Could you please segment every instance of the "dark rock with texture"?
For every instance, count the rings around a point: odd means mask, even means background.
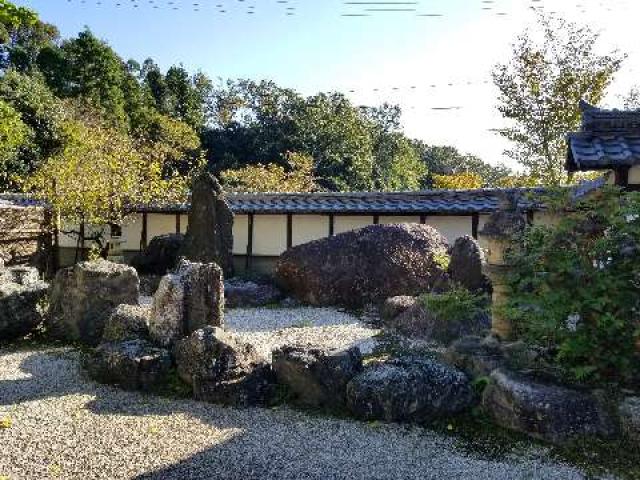
[[[101,383],[116,385],[128,390],[150,391],[164,383],[171,368],[171,357],[168,350],[156,347],[145,340],[129,340],[124,342],[112,343],[103,343],[96,348],[94,352],[85,359],[85,366],[91,378]]]
[[[491,375],[491,382],[483,394],[483,406],[496,423],[505,428],[521,432],[540,439],[559,444],[586,436],[597,436],[607,438],[616,434],[616,425],[610,414],[593,395],[561,386],[546,384],[503,370],[496,370]]]
[[[154,237],[145,249],[134,257],[131,261],[131,265],[142,275],[164,275],[168,272],[176,268],[179,260],[179,253],[184,244],[185,235],[174,233]]]
[[[248,406],[263,405],[267,402],[273,391],[273,379],[270,367],[267,361],[260,357],[252,345],[242,343],[231,333],[215,327],[206,327],[196,331],[189,336],[177,342],[174,351],[178,374],[187,383],[192,386],[195,399],[237,406]]]
[[[17,339],[25,336],[37,328],[44,319],[45,311],[42,305],[47,296],[49,285],[43,282],[30,283],[26,285],[10,282],[0,284],[0,341]]]
[[[258,307],[276,303],[280,301],[283,297],[282,292],[274,285],[266,283],[258,283],[251,281],[246,281],[239,279],[230,279],[225,282],[225,306],[229,308]]]
[[[408,296],[395,296],[387,299],[384,303],[381,309],[381,317],[383,321],[389,321],[395,319],[396,317],[415,305],[417,301],[416,297]]]
[[[447,365],[431,359],[409,357],[396,359],[383,363],[377,363],[367,367],[347,385],[347,400],[349,409],[358,417],[367,420],[377,420],[407,422],[427,422],[461,413],[473,406],[475,396],[469,380],[465,374]]]
[[[620,403],[618,411],[621,422],[622,431],[626,438],[632,441],[637,445],[640,446],[640,397],[628,397]]]
[[[447,249],[446,241],[435,229],[427,225],[409,224],[392,225],[374,225],[293,247],[282,254],[276,266],[276,281],[283,289],[306,303],[314,305],[340,305],[350,307],[361,307],[368,304],[381,302],[390,297],[400,295],[415,295],[437,288],[445,283],[446,273],[442,266]]]
[[[71,267],[60,270],[54,278],[50,300],[49,326],[53,336],[71,341],[80,341],[89,345],[97,345],[102,338],[105,323],[117,305],[124,304],[137,305],[139,297],[139,280],[136,270],[132,267],[102,260],[79,263]]]
[[[482,273],[482,268],[484,260],[484,255],[479,245],[472,237],[465,236],[457,239],[449,251],[450,259],[448,271],[451,281],[460,285],[472,292],[483,293],[491,293],[491,281]]]
[[[385,322],[387,326],[392,328],[407,336],[431,340],[446,345],[462,337],[469,335],[480,335],[491,328],[491,319],[488,313],[483,311],[466,315],[453,319],[440,317],[428,309],[418,300],[416,303],[394,318]]]
[[[103,336],[103,342],[120,342],[128,340],[141,339],[148,339],[149,335],[149,327],[150,307],[121,304],[115,308],[105,325]]]
[[[499,340],[493,337],[467,336],[453,342],[444,355],[445,360],[452,365],[462,370],[473,378],[488,376],[495,370],[505,364],[505,358]]]
[[[207,172],[203,172],[193,182],[188,225],[184,245],[179,254],[192,261],[203,263],[216,263],[223,269],[225,276],[229,278],[233,276],[233,231],[233,215],[225,199],[224,193],[220,185],[214,176]]]
[[[305,406],[318,407],[343,408],[346,402],[346,388],[349,381],[363,370],[362,357],[358,348],[339,351],[330,351],[320,348],[296,346],[285,346],[273,352],[272,366],[279,384],[286,385],[295,396],[295,401]]]
[[[222,326],[224,322],[224,296],[223,273],[220,267],[215,264],[203,264],[182,260],[175,273],[169,274],[162,279],[153,299],[149,328],[151,337],[155,342],[165,347],[173,344],[179,339],[205,326]]]

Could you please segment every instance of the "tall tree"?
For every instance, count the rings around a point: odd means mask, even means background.
[[[560,184],[567,179],[563,168],[566,145],[565,136],[567,132],[577,129],[580,123],[579,101],[583,99],[593,104],[600,103],[620,66],[623,58],[615,52],[603,55],[598,52],[599,35],[587,27],[582,27],[555,17],[540,15],[538,23],[539,32],[525,31],[514,44],[512,57],[508,63],[496,65],[493,74],[494,82],[500,92],[498,109],[513,125],[499,132],[515,145],[505,153],[524,166],[530,175],[547,184]]]

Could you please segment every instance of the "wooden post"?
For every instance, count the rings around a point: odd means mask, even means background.
[[[475,240],[478,240],[479,222],[479,214],[477,213],[473,213],[472,216],[472,235]]]
[[[427,220],[427,216],[423,214],[421,215],[420,216],[420,224],[425,225]]]
[[[373,218],[373,223],[374,225],[378,225],[379,223],[379,215],[374,215]]]
[[[148,221],[147,214],[146,212],[142,214],[142,227],[141,231],[140,250],[142,250],[146,249],[148,242]]]
[[[175,224],[176,232],[177,234],[181,233],[181,217],[180,213],[176,213],[175,216]]]
[[[286,237],[287,245],[287,249],[289,249],[292,247],[293,235],[293,221],[292,214],[287,214],[287,230]]]
[[[335,218],[333,214],[330,214],[329,217],[329,237],[334,236],[335,228]]]
[[[623,188],[627,188],[629,184],[629,173],[630,167],[620,167],[615,170],[615,185]]]
[[[254,222],[254,214],[250,213],[248,216],[248,233],[246,255],[245,268],[246,272],[250,270],[252,262],[253,250],[253,244]]]

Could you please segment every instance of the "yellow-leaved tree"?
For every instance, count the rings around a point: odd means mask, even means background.
[[[251,165],[238,169],[231,169],[221,172],[220,177],[226,190],[230,191],[247,193],[264,192],[312,192],[318,190],[313,173],[314,167],[312,158],[307,155],[291,152],[286,154],[286,160],[289,166],[289,170],[279,165],[274,164],[262,165]]]
[[[137,139],[104,123],[88,109],[74,105],[68,105],[66,117],[62,125],[64,138],[63,147],[35,171],[25,182],[24,187],[49,203],[61,220],[62,232],[76,237],[79,251],[86,241],[95,242],[104,255],[106,250],[104,225],[121,225],[134,205],[151,203],[180,202],[187,200],[191,176],[178,174],[166,175],[166,163],[175,157],[175,149],[147,139]]]
[[[433,189],[450,189],[454,190],[471,189],[477,189],[482,187],[484,182],[481,176],[475,173],[465,172],[464,173],[448,175],[433,175]]]

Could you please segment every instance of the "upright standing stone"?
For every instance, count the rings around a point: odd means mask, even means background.
[[[204,264],[182,260],[175,273],[166,275],[161,281],[158,289],[154,297],[149,327],[151,338],[157,343],[163,346],[170,346],[180,339],[205,326],[223,326],[224,295],[223,274],[221,268],[214,263]]]
[[[225,276],[229,277],[233,276],[233,256],[232,252],[233,242],[233,215],[225,199],[223,191],[215,177],[208,172],[204,172],[195,179],[192,188],[191,206],[185,243],[180,255],[194,262],[207,263],[216,263],[223,269]]]

